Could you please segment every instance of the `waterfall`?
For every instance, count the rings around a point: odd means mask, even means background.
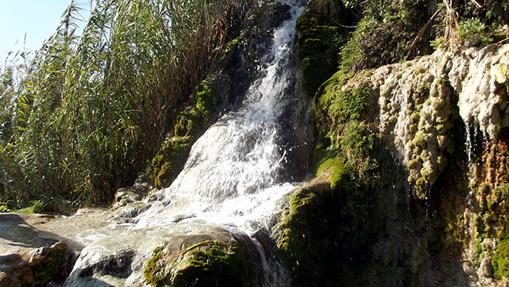
[[[260,270],[260,276],[255,275],[263,287],[281,287],[290,286],[288,273],[266,248],[272,220],[280,211],[282,199],[298,186],[285,177],[291,147],[282,146],[295,132],[287,128],[293,125],[292,113],[297,97],[295,91],[296,76],[294,48],[297,18],[305,9],[290,0],[285,0],[284,4],[290,5],[290,17],[274,30],[272,46],[261,61],[257,75],[260,75],[248,89],[239,108],[224,115],[201,136],[192,147],[185,166],[170,187],[149,195],[140,204],[148,208],[139,215],[131,214],[129,205],[113,216],[115,222],[97,234],[82,252],[66,282],[66,286],[87,286],[98,278],[115,286],[136,286],[140,282],[145,282],[144,273],[145,263],[152,258],[154,250],[173,238],[190,238],[210,233],[212,238],[216,236],[225,236],[234,240],[247,241],[255,255],[259,255],[255,261],[261,265],[253,269]],[[130,262],[116,274],[111,274],[110,270],[103,272],[110,262]]]
[[[249,234],[264,227],[267,221],[272,214],[282,196],[294,189],[295,185],[286,181],[282,174],[287,153],[277,142],[282,131],[281,120],[283,113],[295,95],[287,91],[293,91],[296,80],[295,64],[293,57],[297,18],[303,11],[304,7],[284,2],[291,6],[291,17],[274,30],[272,47],[258,68],[262,74],[250,87],[240,108],[223,116],[203,134],[192,147],[189,157],[183,169],[171,186],[160,191],[150,209],[138,216],[136,228],[141,228],[165,225],[189,218],[198,218],[209,222],[239,229]]]

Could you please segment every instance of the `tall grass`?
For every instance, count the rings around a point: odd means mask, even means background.
[[[131,184],[147,162],[157,151],[180,106],[185,105],[197,84],[206,77],[211,67],[217,62],[228,42],[238,36],[245,22],[257,7],[255,0],[100,0],[95,2],[81,37],[76,35],[80,8],[72,1],[65,11],[58,29],[35,54],[19,82],[13,81],[12,70],[8,66],[2,73],[0,84],[0,185],[0,202],[9,200],[19,205],[34,199],[62,199],[78,205],[110,202],[117,187]]]

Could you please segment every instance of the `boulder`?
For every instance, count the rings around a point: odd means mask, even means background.
[[[252,287],[261,286],[263,277],[262,260],[257,248],[248,236],[241,232],[228,230],[196,220],[186,220],[169,226],[135,230],[119,230],[116,238],[104,238],[86,247],[82,252],[71,274],[67,280],[65,286],[144,286],[148,285],[159,286],[241,286]]]
[[[45,246],[18,254],[13,254],[0,256],[0,286],[9,286],[13,287],[22,286],[48,286],[49,284],[62,283],[69,274],[75,261],[75,254],[64,241],[60,241],[50,246]]]

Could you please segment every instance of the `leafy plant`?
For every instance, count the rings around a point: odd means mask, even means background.
[[[472,46],[485,45],[490,43],[491,39],[486,32],[486,25],[477,18],[473,18],[460,21],[458,27],[458,31],[459,37],[463,43],[467,46]]]

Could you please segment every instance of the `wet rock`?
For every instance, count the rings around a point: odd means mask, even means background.
[[[329,272],[335,267],[328,266],[327,262],[331,262],[330,257],[338,253],[332,248],[336,225],[331,219],[337,218],[339,208],[338,197],[339,193],[334,192],[330,186],[330,174],[327,173],[314,179],[302,187],[295,190],[289,200],[289,204],[281,215],[280,221],[272,231],[271,237],[276,241],[276,254],[278,258],[292,274],[293,280],[299,282],[296,286],[329,286],[336,278]],[[336,257],[337,265],[342,260]]]
[[[187,220],[172,225],[155,228],[135,230],[119,230],[117,238],[104,238],[86,247],[77,261],[73,270],[66,282],[65,286],[142,286],[149,284],[156,286],[260,286],[263,278],[261,258],[255,245],[247,235],[237,231],[230,231],[195,220]]]
[[[13,287],[22,286],[45,286],[51,282],[58,283],[63,283],[70,272],[75,261],[76,257],[74,253],[65,242],[60,241],[52,245],[38,248],[19,254],[13,254],[4,256],[0,256],[0,286],[9,286]]]
[[[490,257],[486,255],[483,259],[480,265],[479,270],[479,275],[482,277],[489,278],[493,278],[494,269],[493,268]]]
[[[149,209],[151,205],[140,201],[136,202],[130,203],[125,206],[117,208],[114,213],[113,216],[116,222],[121,223],[136,223],[136,217],[145,211]]]
[[[116,209],[120,207],[126,206],[127,204],[139,201],[149,192],[150,188],[149,184],[144,182],[145,183],[137,183],[131,187],[126,187],[118,189],[114,197],[114,201],[113,208]]]
[[[207,239],[201,236],[188,236],[167,242],[165,246],[157,249],[153,253],[144,270],[144,279],[153,286],[165,285],[178,287],[193,286],[209,287],[214,286],[260,286],[260,267],[252,264],[258,260],[256,250],[246,235],[221,233],[219,237],[214,239]]]

